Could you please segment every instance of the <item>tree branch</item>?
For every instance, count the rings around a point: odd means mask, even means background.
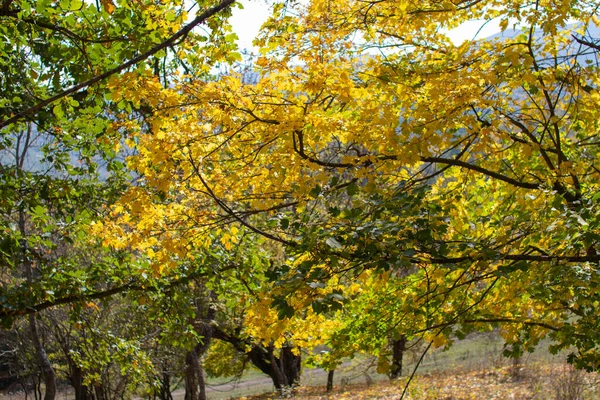
[[[595,254],[582,256],[558,255],[555,256],[551,255],[516,254],[515,254],[500,254],[493,258],[494,261],[520,261],[543,262],[549,262],[553,261],[558,262],[572,262],[576,263],[587,262],[600,262],[600,255]],[[433,258],[426,260],[418,260],[415,262],[424,262],[434,264],[456,264],[469,261],[475,261],[479,259],[476,257],[466,256],[464,257],[442,258]]]
[[[169,289],[188,282],[199,277],[205,276],[209,273],[201,270],[196,270],[185,276],[171,281],[160,289],[154,286],[146,285],[133,281],[123,285],[100,291],[84,294],[74,294],[47,301],[17,309],[8,309],[0,306],[0,320],[6,318],[12,318],[36,313],[52,307],[78,302],[103,299],[114,295],[128,291],[158,292],[159,290],[165,292]],[[225,265],[222,271],[236,268],[236,264]]]
[[[198,167],[194,161],[192,156],[190,154],[190,161],[195,173],[207,191],[206,193],[213,199],[220,208],[242,225],[254,232],[269,239],[279,242],[290,247],[296,247],[297,243],[274,235],[259,229],[244,220],[222,200],[217,196],[205,180]]]
[[[421,161],[435,163],[452,165],[475,171],[510,184],[514,186],[529,189],[540,189],[540,185],[535,183],[525,182],[520,181],[506,176],[494,171],[456,159],[451,159],[439,157],[421,157]]]
[[[600,45],[587,41],[583,39],[577,38],[576,36],[572,35],[572,36],[577,42],[581,44],[589,47],[596,50],[600,51]]]
[[[452,165],[475,171],[510,184],[514,186],[529,189],[541,189],[540,185],[536,183],[524,182],[485,168],[454,158],[432,157],[420,157],[420,161],[430,163]],[[370,160],[356,163],[340,163],[323,161],[305,154],[303,135],[301,131],[295,131],[293,134],[293,150],[304,159],[308,161],[324,167],[333,168],[351,168],[361,166],[368,166],[374,163]],[[383,161],[390,160],[397,160],[400,158],[395,155],[381,155],[376,156],[377,160]],[[564,190],[560,193],[563,194]]]
[[[183,38],[191,32],[195,27],[214,15],[223,10],[235,2],[235,0],[223,0],[221,3],[197,16],[194,20],[181,29],[165,41],[155,46],[146,52],[135,57],[115,68],[64,90],[49,98],[40,102],[35,105],[16,114],[4,121],[0,122],[0,129],[12,124],[29,115],[33,114],[56,101],[80,90],[103,80],[128,68],[144,60],[163,49],[175,44],[178,40]]]

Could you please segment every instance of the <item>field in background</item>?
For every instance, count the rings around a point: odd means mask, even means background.
[[[567,354],[551,355],[543,343],[535,353],[526,353],[518,364],[502,355],[503,347],[502,340],[496,332],[473,335],[461,341],[456,341],[447,352],[441,349],[431,350],[424,358],[408,391],[412,399],[552,399],[560,400],[600,399],[600,379],[597,375],[575,370],[565,363]],[[376,359],[364,358],[348,361],[336,371],[334,378],[334,390],[328,397],[325,389],[327,372],[320,369],[304,370],[301,386],[294,394],[294,398],[321,399],[363,399],[371,398],[390,399],[399,397],[423,350],[417,347],[408,351],[405,357],[404,377],[393,383],[388,382],[387,376],[376,373]],[[255,370],[245,375],[237,382],[232,382],[225,386],[211,384],[209,388],[210,399],[223,400],[244,397],[274,398],[272,382]],[[176,392],[175,400],[183,400],[183,393]]]
[[[410,400],[465,400],[469,399],[488,400],[522,399],[551,400],[584,400],[600,398],[598,387],[597,376],[574,370],[564,364],[536,364],[520,365],[517,376],[512,366],[466,371],[460,369],[455,371],[444,371],[416,376],[409,387],[405,399]],[[404,389],[407,378],[403,378],[393,382],[382,381],[370,385],[364,384],[348,386],[344,388],[338,388],[328,395],[322,387],[300,387],[292,397],[301,400],[323,400],[327,399],[346,400],[379,399],[399,399]],[[254,400],[273,399],[278,398],[273,394],[265,394],[246,398]]]

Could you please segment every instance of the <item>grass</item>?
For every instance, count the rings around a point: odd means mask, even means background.
[[[441,399],[465,400],[470,399],[520,399],[543,400],[571,400],[596,399],[600,398],[596,374],[581,374],[577,383],[568,380],[574,371],[563,364],[535,364],[524,365],[520,379],[516,379],[509,366],[487,370],[463,371],[449,371],[422,375],[418,375],[410,386],[406,396],[406,400]],[[383,399],[398,399],[403,391],[406,378],[391,382],[387,381],[371,385],[360,384],[344,388],[337,388],[330,394],[325,393],[324,387],[300,387],[293,397],[300,400],[338,399],[342,400]],[[575,391],[560,392],[556,390],[558,382],[573,382]],[[255,400],[276,398],[273,394],[265,394],[260,396],[250,397]]]
[[[552,356],[547,350],[547,344],[542,343],[536,352],[524,355],[518,364],[502,356],[503,342],[496,332],[470,335],[464,340],[455,342],[446,352],[441,349],[430,350],[423,360],[409,389],[412,399],[460,399],[465,398],[490,399],[495,398],[576,400],[600,398],[597,375],[574,370],[565,363],[566,354]],[[405,355],[404,377],[393,383],[389,382],[387,376],[376,373],[375,360],[369,357],[358,357],[337,370],[334,377],[334,392],[328,396],[325,392],[327,373],[323,369],[304,370],[301,385],[293,398],[312,399],[329,398],[334,399],[399,398],[407,378],[412,372],[422,352],[422,348],[414,348]],[[217,393],[210,392],[210,399],[219,400],[243,397],[261,399],[275,397],[271,382],[252,385],[247,384],[264,375],[255,371],[241,377],[239,387],[231,387],[229,391]]]

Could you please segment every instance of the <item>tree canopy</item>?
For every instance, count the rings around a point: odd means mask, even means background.
[[[120,186],[113,201],[87,225],[87,232],[111,254],[125,254],[138,272],[157,280],[178,281],[188,273],[217,277],[207,287],[223,297],[246,290],[241,330],[250,343],[273,347],[330,345],[331,353],[314,361],[330,367],[361,349],[381,356],[384,369],[388,337],[423,340],[428,348],[444,346],[474,330],[499,328],[513,356],[534,348],[542,338],[550,337],[553,351],[569,349],[571,362],[583,369],[598,370],[600,363],[597,330],[599,248],[598,141],[598,3],[594,1],[345,1],[276,2],[255,43],[260,54],[223,74],[215,74],[216,65],[241,61],[224,21],[230,1],[210,5],[191,22],[179,4],[139,4],[139,9],[105,0],[98,5],[61,1],[65,13],[43,13],[9,1],[2,14],[18,39],[1,44],[16,49],[3,63],[4,130],[6,138],[29,122],[51,131],[58,144],[82,151],[88,142],[110,146],[109,166],[136,178]],[[502,32],[491,37],[454,42],[449,32],[471,21],[497,22]],[[224,260],[247,249],[242,274],[223,274],[201,261],[221,253]],[[209,29],[204,36],[191,29],[205,21]],[[124,150],[131,154],[124,163],[114,161]],[[4,305],[2,316],[20,315]]]

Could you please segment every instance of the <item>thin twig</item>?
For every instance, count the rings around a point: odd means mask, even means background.
[[[410,376],[404,387],[403,391],[401,395],[400,400],[404,399],[404,397],[407,391],[409,386],[415,375],[419,367],[425,356],[431,347],[434,341],[430,341],[427,347],[421,355]]]

